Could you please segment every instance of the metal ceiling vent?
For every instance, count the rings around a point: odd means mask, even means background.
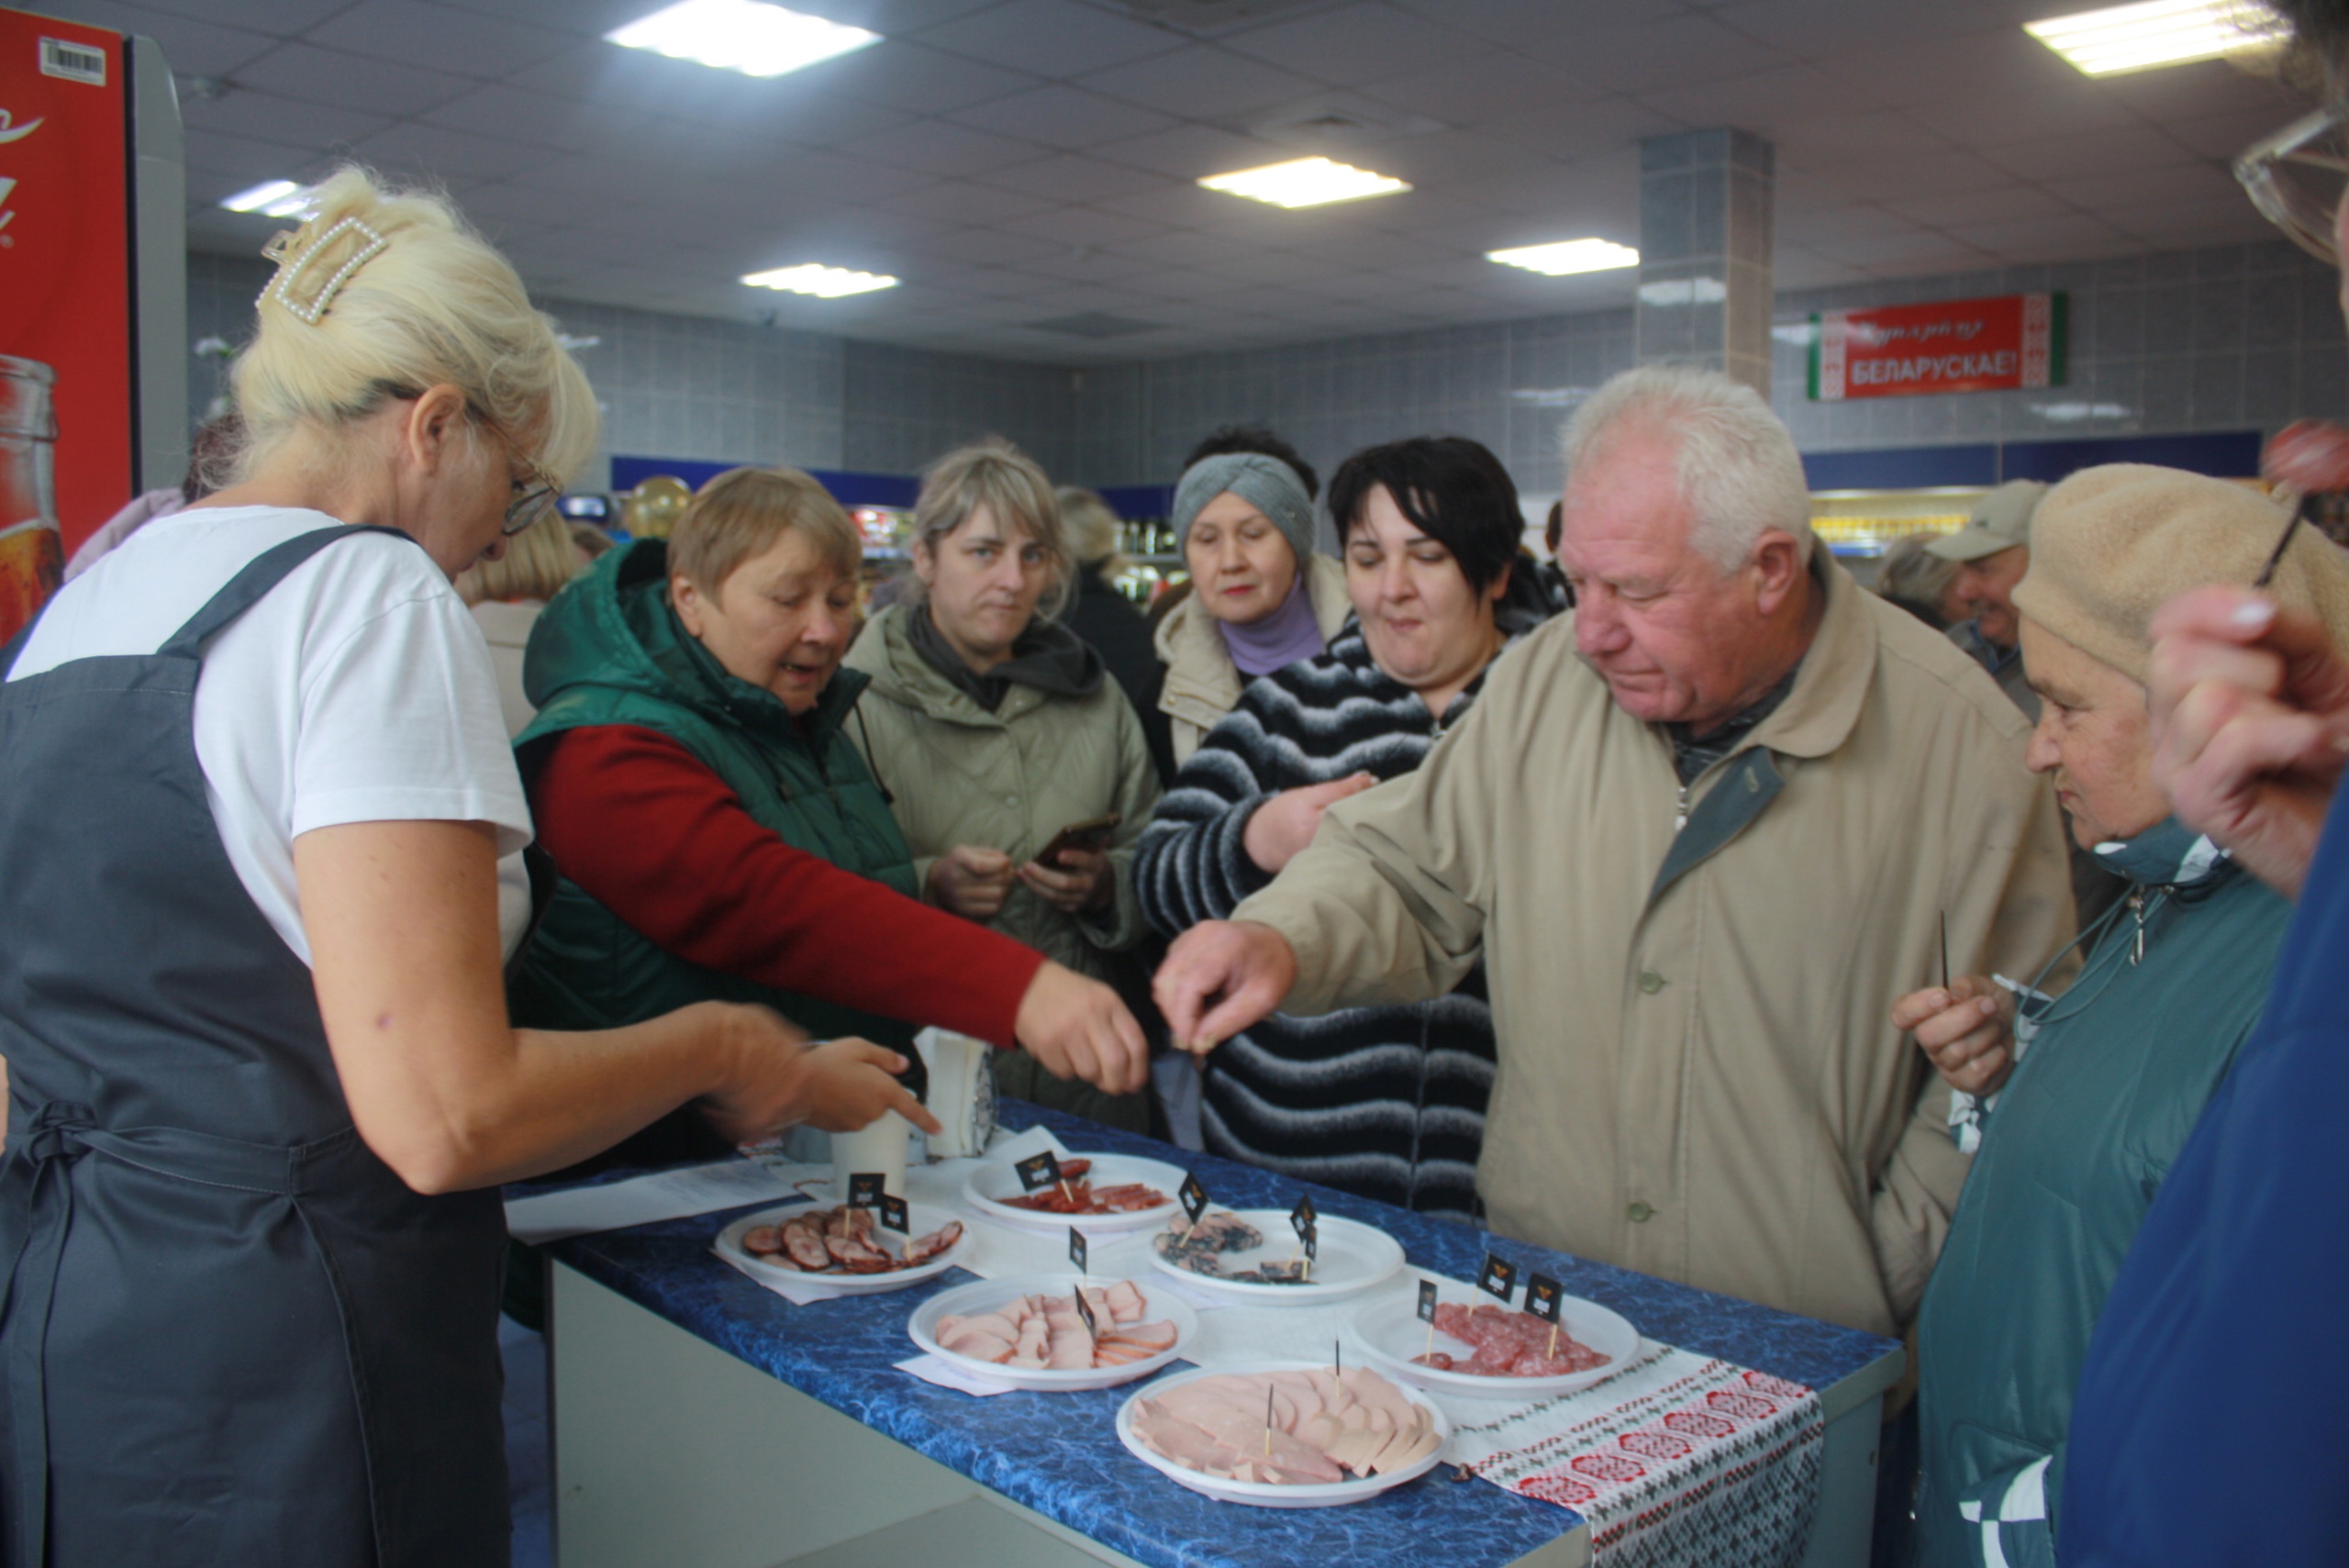
[[[1281,14],[1329,7],[1335,0],[1109,0],[1115,6],[1151,21],[1197,34],[1214,34],[1249,22]]]
[[[1086,312],[1028,323],[1031,329],[1094,339],[1103,339],[1163,329],[1163,325],[1102,312]]]

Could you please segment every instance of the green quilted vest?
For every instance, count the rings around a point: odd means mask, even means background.
[[[577,727],[625,725],[656,731],[680,743],[723,781],[754,819],[791,845],[915,897],[910,852],[878,787],[843,730],[867,677],[846,670],[837,673],[803,725],[773,695],[729,675],[679,623],[667,600],[666,541],[649,539],[610,552],[548,605],[532,630],[523,680],[539,714],[516,742],[527,777],[535,741]],[[565,878],[508,992],[517,1026],[567,1029],[601,1029],[640,1021],[699,1000],[757,1002],[775,1008],[819,1040],[854,1034],[896,1048],[910,1045],[914,1026],[765,986],[694,964],[664,951]]]

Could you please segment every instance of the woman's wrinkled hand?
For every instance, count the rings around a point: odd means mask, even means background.
[[[1954,978],[1948,986],[1925,989],[1904,995],[1895,1002],[1890,1017],[1894,1027],[1912,1035],[1944,1080],[1955,1090],[1978,1096],[1993,1093],[2002,1086],[2013,1069],[2013,995],[1987,976],[1968,975]]]

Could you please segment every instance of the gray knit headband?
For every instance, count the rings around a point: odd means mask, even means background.
[[[1301,567],[1314,551],[1314,521],[1312,502],[1297,473],[1285,462],[1261,453],[1216,454],[1195,462],[1181,477],[1174,493],[1172,519],[1181,549],[1187,541],[1187,535],[1199,512],[1217,496],[1229,491],[1254,506],[1288,540]]]

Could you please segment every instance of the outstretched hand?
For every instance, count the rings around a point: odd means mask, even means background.
[[[1153,993],[1176,1047],[1203,1056],[1221,1042],[1275,1011],[1296,983],[1298,962],[1288,940],[1272,927],[1254,922],[1208,921],[1193,927],[1174,943],[1153,979]]]

